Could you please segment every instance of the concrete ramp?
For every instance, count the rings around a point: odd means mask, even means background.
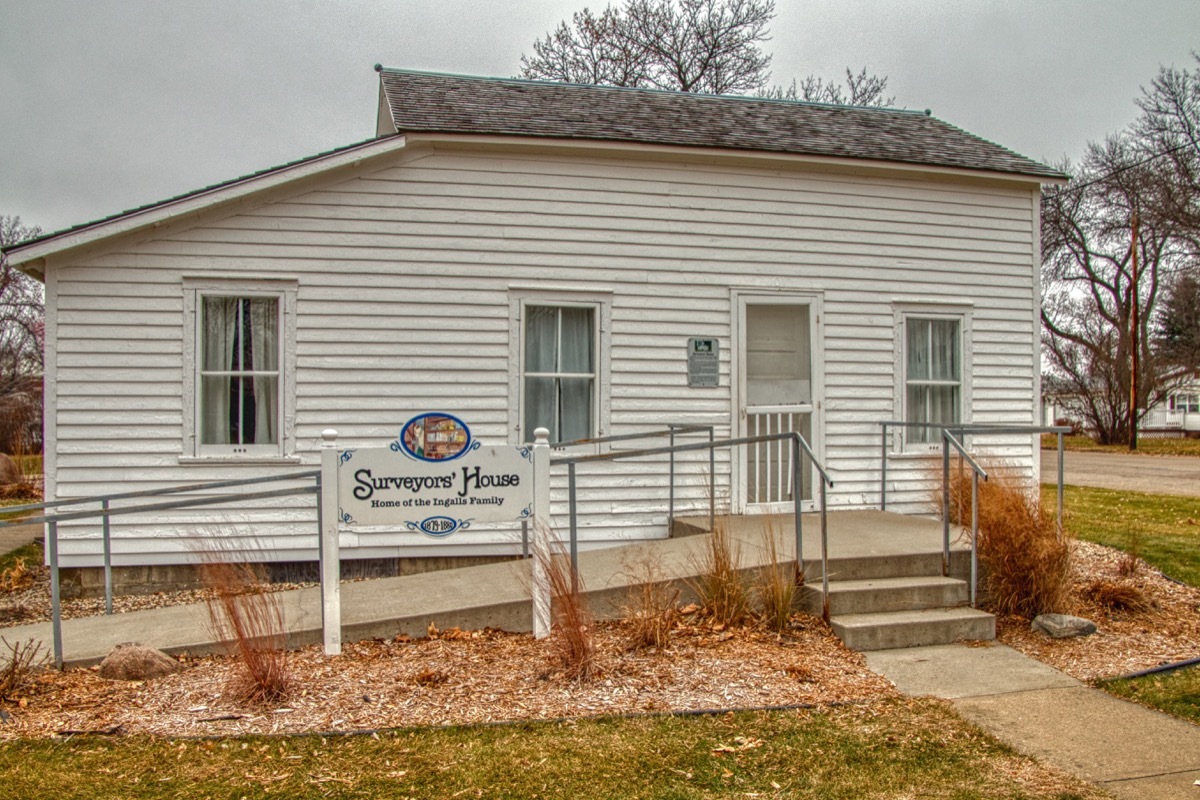
[[[515,561],[342,584],[343,641],[398,635],[424,636],[431,621],[441,629],[494,627],[512,631],[531,630],[530,560]],[[71,666],[98,663],[116,644],[136,640],[171,653],[200,655],[220,651],[223,646],[212,633],[206,605],[201,603],[98,617],[67,620],[63,623],[64,661]],[[690,596],[687,581],[701,571],[708,533],[684,537],[580,552],[580,576],[594,614],[602,619],[620,616],[632,589],[643,581],[649,564],[662,579],[677,581],[685,602]],[[848,565],[855,559],[873,559],[915,552],[940,562],[941,525],[934,520],[874,511],[830,512],[828,516],[830,555]],[[757,570],[769,565],[765,535],[771,531],[778,539],[778,559],[791,563],[794,551],[794,530],[791,515],[724,518],[744,570]],[[322,641],[319,588],[279,592],[291,647]],[[820,518],[814,513],[802,515],[803,551],[809,579],[820,574]],[[35,639],[51,647],[51,625],[43,623],[2,630],[9,641]],[[707,519],[687,520],[687,524],[707,529]]]

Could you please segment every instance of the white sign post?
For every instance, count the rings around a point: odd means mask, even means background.
[[[551,591],[547,569],[551,555],[550,542],[551,537],[549,464],[550,460],[549,431],[545,428],[537,428],[534,433],[535,439],[533,450],[534,477],[533,486],[533,548],[531,589],[533,610],[533,630],[535,638],[540,639],[548,637],[551,630]]]
[[[320,572],[324,653],[328,656],[341,654],[340,573],[338,491],[338,452],[336,444],[337,430],[327,429],[322,432],[323,443],[321,454],[321,509],[319,550],[320,554]]]

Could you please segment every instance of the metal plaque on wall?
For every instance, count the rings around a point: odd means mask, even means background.
[[[688,387],[719,387],[719,344],[716,338],[689,338],[688,343]]]

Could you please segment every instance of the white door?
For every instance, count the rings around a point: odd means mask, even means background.
[[[743,297],[740,302],[739,381],[739,435],[749,437],[798,431],[816,449],[813,439],[817,384],[814,380],[813,357],[815,315],[812,302],[797,298]],[[742,446],[737,457],[740,476],[735,510],[752,513],[778,513],[791,510],[793,501],[793,465],[790,439]],[[812,500],[811,467],[806,458],[801,458],[801,502]]]

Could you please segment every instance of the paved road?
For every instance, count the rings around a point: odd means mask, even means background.
[[[1200,496],[1200,458],[1176,456],[1153,456],[1103,452],[1069,452],[1065,452],[1065,484],[1175,495]],[[1057,474],[1056,451],[1042,450],[1042,482],[1053,483]]]

